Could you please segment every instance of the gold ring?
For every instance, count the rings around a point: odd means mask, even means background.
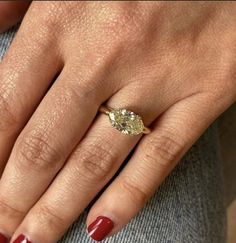
[[[149,128],[145,127],[141,117],[133,112],[123,108],[118,108],[116,109],[103,106],[99,107],[99,111],[109,116],[109,119],[111,123],[111,125],[119,131],[125,134],[132,135],[137,135],[142,133],[147,134],[148,134],[152,131]]]

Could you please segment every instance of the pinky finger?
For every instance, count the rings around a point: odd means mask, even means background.
[[[222,105],[217,107],[216,102],[210,99],[203,94],[197,94],[180,101],[170,108],[155,122],[152,133],[143,138],[133,156],[120,174],[105,191],[91,209],[87,219],[87,232],[93,239],[98,241],[117,232],[127,224],[141,209],[153,194],[161,183],[176,165],[176,164],[203,132],[214,120],[218,115],[226,109],[227,104]],[[216,107],[209,112],[209,107]]]

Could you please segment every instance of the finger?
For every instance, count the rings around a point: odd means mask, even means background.
[[[94,239],[99,241],[105,237],[113,234],[117,232],[128,223],[131,218],[135,216],[148,200],[160,184],[176,165],[179,160],[195,141],[199,136],[219,114],[224,111],[226,107],[217,107],[216,100],[208,100],[205,95],[197,94],[177,103],[167,110],[157,121],[154,125],[152,133],[144,137],[141,141],[131,159],[120,174],[101,196],[91,209],[87,219],[88,231],[89,235]],[[213,103],[216,106],[210,112],[208,107],[213,107]]]
[[[2,32],[6,30],[10,27],[18,23],[23,17],[29,6],[31,2],[32,1],[2,1],[0,4],[0,32]]]
[[[93,124],[84,138],[75,150],[62,170],[55,179],[47,191],[29,212],[14,234],[13,239],[17,238],[19,234],[24,234],[30,238],[33,242],[55,242],[66,230],[70,225],[79,215],[93,198],[100,191],[116,172],[126,157],[141,137],[139,136],[128,136],[123,134],[112,128],[107,116],[101,114]],[[139,107],[134,104],[140,104],[146,96],[145,92],[137,91],[138,95],[134,98],[134,103],[130,103],[129,95],[135,91],[135,87],[124,88],[115,95],[114,95],[109,103],[110,107],[131,107],[140,114],[143,111],[150,105],[149,100]],[[151,107],[159,112],[165,110],[169,103],[163,100],[159,102],[154,101]],[[146,113],[146,119],[144,122],[148,123],[153,117],[153,112],[149,109],[150,113]],[[38,230],[40,227],[40,233]]]
[[[104,86],[98,82],[94,82],[94,79],[82,81],[78,79],[78,71],[72,72],[71,64],[66,65],[55,83],[51,88],[26,126],[19,136],[15,144],[10,157],[3,174],[0,183],[0,230],[2,226],[8,235],[11,235],[26,213],[45,191],[57,173],[61,168],[69,155],[87,130],[95,116],[98,108],[103,101],[109,97],[111,93],[116,91],[112,90],[112,84],[108,85],[104,82]],[[81,72],[82,77],[86,77],[86,74]]]
[[[26,123],[47,90],[55,76],[61,70],[62,62],[56,47],[56,39],[54,44],[50,42],[48,37],[50,32],[39,22],[38,25],[37,32],[34,31],[34,25],[26,19],[19,30],[6,56],[0,64],[0,112],[1,116],[0,123],[0,163],[3,165],[6,161],[8,157],[17,136]],[[41,44],[41,38],[45,41]],[[29,32],[34,34],[29,36]],[[2,171],[4,166],[0,166]]]

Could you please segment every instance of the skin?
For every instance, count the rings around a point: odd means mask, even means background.
[[[137,145],[134,153],[122,171],[97,200],[90,210],[87,220],[87,226],[101,215],[107,216],[114,221],[115,226],[110,235],[114,234],[123,228],[142,208],[187,151],[212,122],[236,100],[236,4],[232,2],[81,2],[33,2],[26,14],[20,29],[9,50],[0,65],[0,157],[2,172],[0,183],[0,231],[14,239],[21,233],[28,235],[32,242],[56,242],[91,201],[111,179],[133,148]],[[151,127],[152,131],[149,135],[127,136],[112,128],[106,115],[97,112],[102,103],[114,108],[125,107],[141,115],[146,126]]]

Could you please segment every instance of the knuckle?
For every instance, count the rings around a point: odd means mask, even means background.
[[[135,3],[121,4],[123,3],[115,3],[112,5],[107,5],[101,10],[107,13],[102,19],[100,23],[103,32],[110,34],[104,36],[108,36],[106,38],[110,37],[110,42],[115,43],[122,41],[128,40],[130,41],[142,33],[140,30],[141,30],[142,22],[140,18],[140,13]]]
[[[143,151],[144,153],[144,157],[146,161],[150,162],[158,163],[158,165],[165,168],[165,167],[169,167],[172,163],[174,163],[179,156],[183,152],[184,146],[174,138],[175,136],[168,132],[164,132],[162,135],[161,133],[157,136],[155,136],[151,138],[149,138],[145,144]]]
[[[31,7],[28,12],[28,14],[24,20],[28,23],[22,26],[22,33],[30,30],[34,31],[36,25],[37,26],[37,30],[31,39],[26,38],[22,38],[24,45],[28,45],[32,48],[31,52],[32,52],[36,55],[39,50],[43,50],[45,54],[48,51],[52,52],[53,49],[57,49],[58,45],[59,38],[61,37],[63,33],[62,29],[63,29],[62,19],[63,17],[61,13],[61,8],[60,4],[57,4],[53,2],[45,4],[46,3],[41,3],[33,2]]]
[[[35,16],[32,18],[28,18],[32,25],[37,23],[42,33],[46,33],[51,36],[54,43],[56,38],[56,40],[63,39],[67,31],[71,29],[71,24],[80,17],[78,12],[80,8],[81,3],[77,3],[68,1],[67,2],[61,1],[53,1],[43,3],[33,2],[30,14]]]
[[[38,27],[37,31],[31,39],[26,38],[22,38],[21,45],[27,46],[27,50],[29,50],[31,54],[30,57],[34,56],[37,57],[49,52],[56,57],[55,61],[55,65],[59,65],[58,62],[59,62],[58,43],[58,37],[56,33],[55,28],[53,29],[49,23],[41,23],[37,25],[39,26]],[[32,24],[33,27],[36,24]],[[24,50],[21,51],[24,52]],[[24,27],[25,28],[28,26]]]
[[[2,216],[2,214],[6,215],[11,218],[22,218],[22,216],[26,213],[22,211],[13,206],[8,203],[7,202],[7,201],[2,198],[0,198],[0,211]]]
[[[114,162],[116,160],[116,156],[115,153],[112,153],[111,149],[106,147],[106,146],[99,144],[94,145],[94,144],[90,146],[87,145],[82,148],[78,151],[79,161],[77,164],[78,169],[77,170],[85,177],[90,181],[92,180],[93,181],[97,182],[105,179],[110,172],[111,172],[113,168]]]
[[[67,227],[67,222],[66,218],[63,217],[63,218],[59,216],[59,214],[52,206],[46,205],[40,205],[40,207],[39,208],[35,210],[34,214],[37,218],[37,221],[40,223],[46,224],[52,230],[56,232],[60,231],[65,228]]]
[[[16,149],[17,149],[17,161],[19,161],[19,166],[21,167],[22,165],[28,168],[33,167],[34,171],[36,169],[43,170],[52,168],[55,169],[55,167],[59,164],[58,162],[62,160],[62,158],[61,153],[50,145],[51,143],[44,137],[46,136],[41,133],[36,133],[38,134],[27,134],[20,139]]]
[[[53,2],[45,4],[46,3],[41,3],[33,2],[31,10],[31,15],[35,15],[36,19],[31,19],[28,21],[32,21],[31,24],[37,23],[33,21],[37,21],[41,24],[39,25],[44,26],[45,30],[47,29],[49,31],[54,31],[57,26],[57,20],[59,16],[58,11],[61,9],[56,6],[58,5]],[[39,13],[39,12],[41,13],[36,15],[34,14]],[[39,20],[41,21],[39,22],[38,19]]]
[[[138,204],[143,205],[146,203],[149,198],[149,193],[147,192],[139,186],[137,184],[133,179],[126,177],[122,178],[122,179],[120,183],[121,188],[128,196],[134,203],[134,204]]]

